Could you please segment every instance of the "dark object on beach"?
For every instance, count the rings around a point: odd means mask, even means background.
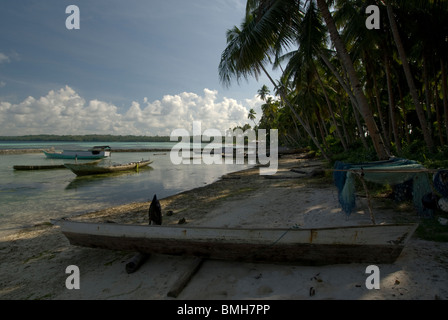
[[[318,168],[314,169],[310,172],[309,177],[324,177],[325,175],[325,170],[321,168]]]
[[[149,210],[149,222],[150,224],[161,225],[162,223],[162,217],[161,206],[158,200],[156,195],[155,194],[150,205]]]
[[[435,193],[431,192],[426,194],[425,194],[422,199],[422,203],[424,207],[429,209],[436,210],[438,209],[438,204],[439,198]]]
[[[149,255],[150,254],[141,253],[137,253],[139,254],[134,255],[132,259],[126,264],[126,272],[129,274],[133,273],[138,270],[143,263],[148,259]]]
[[[149,208],[149,225],[162,225],[162,219],[161,206],[155,194]],[[126,270],[128,274],[133,273],[138,270],[143,263],[149,258],[150,254],[138,252],[126,265]]]

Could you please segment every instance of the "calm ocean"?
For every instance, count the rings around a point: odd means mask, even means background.
[[[155,193],[159,199],[214,182],[227,173],[245,169],[249,165],[225,164],[206,165],[202,164],[185,164],[175,165],[171,163],[169,151],[153,151],[151,152],[121,152],[113,153],[108,161],[119,163],[142,160],[150,158],[153,162],[150,168],[143,169],[138,172],[127,172],[118,174],[78,177],[67,169],[23,171],[14,170],[13,165],[28,165],[61,164],[69,160],[47,159],[43,153],[7,154],[0,154],[0,236],[24,227],[63,217],[67,217],[122,204],[145,201],[150,201]],[[169,149],[176,143],[133,143],[93,142],[85,143],[52,142],[38,143],[32,142],[8,143],[0,142],[0,149],[45,149],[53,147],[57,150],[68,149],[87,149],[97,145],[108,145],[116,149]]]

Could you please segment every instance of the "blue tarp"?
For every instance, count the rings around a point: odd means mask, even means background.
[[[356,206],[355,185],[355,178],[356,172],[349,170],[358,170],[367,169],[362,171],[364,180],[382,184],[399,185],[407,182],[412,181],[412,193],[414,206],[419,213],[424,216],[432,216],[432,210],[424,207],[422,201],[423,196],[433,191],[432,190],[427,171],[417,169],[425,169],[424,166],[415,161],[399,158],[393,158],[389,160],[372,162],[358,163],[353,164],[340,162],[335,163],[333,178],[338,191],[338,196],[339,202],[344,212],[349,216]]]

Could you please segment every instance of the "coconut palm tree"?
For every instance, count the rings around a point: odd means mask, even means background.
[[[390,24],[390,26],[393,36],[400,58],[409,88],[413,103],[415,107],[416,111],[420,124],[424,139],[429,150],[432,151],[434,150],[434,144],[428,128],[423,108],[419,100],[416,86],[404,48],[401,39],[391,3],[392,2],[388,1],[386,3],[387,10],[387,14]]]
[[[248,119],[253,121],[255,126],[256,126],[255,120],[256,118],[256,113],[252,107],[249,111],[248,118]]]
[[[302,15],[303,4],[309,3],[312,1],[288,0],[248,0],[246,8],[246,21],[249,17],[254,21],[252,33],[250,38],[245,38],[242,43],[246,49],[241,50],[245,53],[235,58],[247,65],[247,57],[257,57],[259,61],[265,62],[269,54],[281,52],[285,48],[294,43]],[[374,146],[377,153],[378,158],[385,159],[389,157],[389,152],[383,141],[378,129],[360,81],[353,64],[345,46],[341,39],[326,1],[324,0],[315,0],[329,31],[331,40],[336,49],[341,63],[348,75],[353,93],[356,100],[356,105],[365,123]],[[254,76],[259,72],[262,66],[252,64]],[[239,70],[242,76],[248,74],[246,67]],[[313,137],[311,130],[305,126],[305,129],[310,136]],[[292,109],[295,116],[297,116],[297,112]],[[283,93],[282,98],[287,94]],[[303,126],[303,121],[299,120]]]
[[[265,101],[270,92],[269,88],[265,85],[263,85],[261,89],[258,90],[258,96],[264,101]]]
[[[298,91],[305,81],[305,86],[324,98],[324,102],[330,114],[332,125],[345,151],[348,150],[345,140],[338,126],[332,104],[328,95],[327,91],[331,89],[329,85],[323,83],[321,72],[319,55],[325,50],[326,32],[314,2],[310,2],[298,26],[296,35],[298,49],[282,56],[278,60],[288,59],[288,63],[284,71],[284,77],[289,80],[292,77]],[[316,105],[317,99],[314,101],[310,101],[311,105]]]
[[[263,71],[279,93],[283,100],[294,116],[305,130],[325,158],[329,159],[316,138],[307,124],[298,113],[295,108],[289,100],[283,86],[278,85],[272,78],[267,71],[264,65],[270,61],[269,56],[275,46],[280,42],[286,39],[279,37],[277,33],[284,35],[290,32],[289,26],[279,21],[272,21],[269,15],[257,17],[247,12],[245,19],[241,25],[241,30],[236,26],[227,31],[227,46],[221,56],[221,60],[219,66],[219,74],[221,82],[225,85],[229,86],[234,78],[239,81],[243,78],[248,79],[249,75],[257,78]],[[273,20],[282,20],[286,19],[292,22],[296,17],[293,13],[292,9],[297,9],[294,5],[294,1],[278,0],[266,10],[276,18]]]
[[[364,92],[352,60],[341,38],[327,3],[325,0],[316,0],[319,9],[329,31],[331,42],[335,47],[341,63],[344,67],[348,75],[353,92],[357,102],[357,106],[367,127],[375,149],[379,159],[385,159],[389,158],[390,154],[381,136]]]

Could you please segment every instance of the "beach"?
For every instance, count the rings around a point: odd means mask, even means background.
[[[367,289],[367,264],[344,264],[317,266],[307,266],[210,260],[205,260],[177,297],[169,297],[168,293],[181,275],[188,269],[194,258],[188,257],[153,255],[134,273],[128,274],[124,266],[136,253],[71,246],[57,226],[48,223],[42,223],[7,236],[0,239],[0,299],[5,300],[115,300],[237,300],[241,299],[282,300],[427,300],[448,299],[448,244],[423,240],[414,235],[393,264],[378,264],[380,275],[380,289]],[[306,159],[300,154],[291,154],[280,157],[278,172],[273,176],[261,176],[257,167],[225,175],[219,180],[211,184],[161,199],[163,225],[175,225],[181,222],[191,225],[222,227],[241,227],[306,228],[365,225],[371,223],[366,197],[359,196],[357,210],[348,217],[339,208],[337,190],[328,175],[323,173],[324,163],[321,159]],[[150,202],[138,202],[80,215],[72,220],[85,221],[148,224],[148,210]],[[403,222],[418,222],[420,218],[410,206],[393,205],[382,199],[373,198],[371,206],[377,224]],[[80,289],[66,288],[66,267],[76,265],[80,272]]]

